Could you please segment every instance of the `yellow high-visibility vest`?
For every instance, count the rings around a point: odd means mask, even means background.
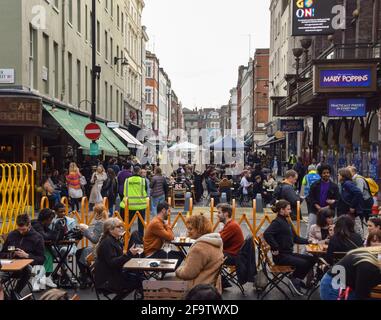
[[[128,198],[128,210],[145,210],[147,207],[147,202],[146,181],[144,178],[137,176],[133,176],[128,178],[125,182],[124,187],[124,198],[120,205],[121,208],[124,209],[126,204],[126,198]]]

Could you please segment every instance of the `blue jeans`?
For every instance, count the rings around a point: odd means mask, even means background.
[[[339,296],[339,289],[335,289],[332,287],[333,277],[326,273],[322,279],[321,281],[320,288],[320,296],[321,300],[337,300]],[[356,300],[355,292],[351,291],[348,296],[348,300]]]
[[[151,197],[151,211],[152,215],[156,216],[157,214],[157,208],[158,204],[165,201],[165,195],[161,195],[163,196],[153,197]]]

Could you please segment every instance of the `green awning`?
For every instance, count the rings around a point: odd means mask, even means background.
[[[89,118],[72,112],[48,105],[44,105],[45,110],[63,127],[82,148],[85,152],[89,152],[91,141],[85,137],[84,132],[85,126],[90,122]],[[102,132],[101,138],[97,141],[99,145],[100,150],[104,152],[106,155],[113,156],[117,156],[118,154],[117,150],[113,147],[107,139]]]
[[[102,132],[102,136],[103,134],[106,138],[114,147],[118,152],[121,155],[129,155],[130,153],[129,149],[120,141],[117,137],[104,123],[97,121],[97,124],[100,125]]]
[[[55,108],[49,105],[44,105],[45,110],[60,124],[62,128],[64,128],[72,137],[83,149],[90,149],[90,143],[88,139],[84,135],[83,130],[81,130],[71,116],[71,114],[66,110]]]
[[[99,145],[100,150],[105,152],[106,155],[113,156],[117,156],[118,154],[117,150],[112,146],[105,136],[102,127],[102,132],[101,136],[97,142]],[[84,132],[86,125],[89,124],[90,120],[89,118],[73,113],[71,113],[71,117],[76,121],[81,131]],[[90,149],[89,148],[91,141],[86,138],[88,141],[88,145],[87,149]]]

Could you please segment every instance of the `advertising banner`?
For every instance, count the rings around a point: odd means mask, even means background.
[[[329,99],[329,117],[366,117],[366,99]]]
[[[369,67],[368,69],[359,69],[327,70],[320,70],[320,88],[341,88],[345,87],[356,88],[367,88],[371,86],[372,82],[372,71]]]
[[[292,13],[292,36],[298,36],[321,35],[333,34],[335,30],[332,23],[334,16],[334,12],[333,8],[337,5],[336,0],[292,0],[293,4]]]

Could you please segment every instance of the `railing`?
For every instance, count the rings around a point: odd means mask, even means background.
[[[0,170],[1,174],[0,179],[0,216],[1,220],[0,231],[0,235],[5,234],[15,229],[15,222],[18,215],[27,213],[34,217],[34,194],[35,190],[34,179],[34,171],[31,164],[23,163],[19,164],[0,164]]]

